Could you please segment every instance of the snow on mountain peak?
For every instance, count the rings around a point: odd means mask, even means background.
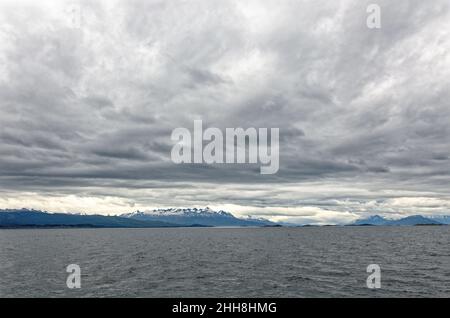
[[[208,207],[204,208],[164,208],[146,211],[137,211],[126,215],[126,216],[143,215],[166,216],[218,216],[216,215],[232,217],[234,216],[230,213],[226,212],[222,210],[218,211],[213,210]]]

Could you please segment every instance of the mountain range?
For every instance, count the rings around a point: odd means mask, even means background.
[[[97,228],[101,227],[114,228],[138,228],[161,227],[175,227],[179,225],[158,221],[145,221],[115,216],[89,215],[58,213],[51,213],[35,210],[22,209],[18,210],[0,210],[0,228],[54,227],[93,227]]]
[[[160,209],[144,212],[139,211],[121,215],[123,217],[143,221],[159,221],[173,223],[181,225],[188,225],[199,224],[207,226],[273,226],[277,224],[264,219],[248,218],[245,219],[237,218],[230,213],[222,210],[218,211],[214,211],[208,207],[204,209],[194,208],[178,208]]]
[[[400,219],[388,219],[378,215],[374,215],[366,218],[360,219],[349,225],[361,225],[384,226],[403,226],[426,225],[446,225],[450,224],[450,217],[446,216],[438,216],[426,217],[419,215],[408,216]]]
[[[176,227],[219,226],[272,226],[277,225],[267,220],[251,218],[243,219],[237,218],[230,213],[223,211],[215,211],[208,208],[204,209],[191,208],[187,209],[161,209],[145,212],[138,211],[117,216],[91,215],[60,213],[51,213],[37,210],[23,209],[16,210],[12,209],[0,210],[0,228],[47,227],[89,227],[128,228]]]
[[[0,228],[18,228],[61,227],[125,228],[183,227],[210,227],[218,226],[241,227],[294,226],[299,225],[275,223],[265,219],[251,218],[238,218],[226,211],[215,211],[209,208],[186,208],[182,209],[178,208],[171,208],[167,209],[158,209],[144,212],[140,211],[122,214],[118,216],[91,215],[60,213],[52,213],[29,209],[12,209],[0,210]],[[390,219],[377,215],[366,217],[347,225],[356,226],[403,226],[426,225],[446,225],[450,224],[450,216],[430,216],[414,215],[399,219]]]

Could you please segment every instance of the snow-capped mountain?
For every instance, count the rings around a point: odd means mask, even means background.
[[[198,216],[213,217],[218,215],[226,217],[235,217],[230,213],[226,212],[222,210],[218,211],[213,210],[208,207],[204,208],[205,209],[199,208],[177,208],[157,209],[149,211],[144,212],[138,211],[131,213],[122,215],[129,217],[133,217],[137,215],[149,215],[170,216]]]
[[[259,226],[276,225],[268,220],[249,218],[245,219],[237,218],[230,213],[222,210],[218,211],[214,211],[208,207],[204,208],[175,208],[159,209],[143,212],[139,211],[121,215],[122,217],[126,217],[138,220],[142,220],[149,221],[147,220],[168,222],[183,225],[194,225],[217,226]]]

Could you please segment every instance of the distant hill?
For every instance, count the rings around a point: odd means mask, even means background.
[[[97,227],[120,228],[142,228],[165,227],[177,227],[178,225],[160,221],[142,221],[134,219],[113,216],[91,215],[68,214],[62,213],[51,213],[33,210],[22,209],[20,210],[0,210],[0,228],[34,227]]]
[[[401,226],[410,225],[438,225],[443,224],[429,218],[424,217],[420,215],[413,215],[415,216],[410,216],[397,220],[393,220],[388,222],[388,225],[397,225]]]
[[[430,219],[438,222],[444,224],[450,225],[450,216],[432,216],[428,218],[430,218]]]
[[[386,225],[387,221],[388,222],[390,221],[378,215],[373,215],[375,216],[369,216],[368,218],[360,219],[354,222],[353,225]]]
[[[157,221],[173,223],[184,225],[191,225],[196,224],[210,226],[273,226],[277,224],[264,219],[249,218],[245,219],[237,218],[228,212],[222,211],[215,211],[207,207],[206,209],[190,208],[179,209],[177,208],[161,209],[144,212],[136,211],[138,212],[120,215],[124,217],[137,220],[150,221]]]
[[[382,226],[380,225],[389,226],[404,226],[425,225],[442,225],[445,223],[442,223],[433,218],[430,218],[419,215],[415,215],[395,220],[387,219],[378,215],[373,215],[375,216],[370,216],[366,218],[360,219],[349,225],[365,225]]]

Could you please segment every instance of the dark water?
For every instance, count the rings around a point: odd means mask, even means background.
[[[450,297],[450,226],[427,227],[333,227],[311,228],[233,228],[120,229],[0,230],[0,296],[47,297],[73,296],[94,297],[115,296],[138,297],[353,297],[359,296],[368,297]],[[67,289],[66,284],[66,266],[73,263],[80,265],[82,274],[81,289]],[[379,264],[381,268],[381,289],[374,290],[366,288],[367,266],[373,263]]]

